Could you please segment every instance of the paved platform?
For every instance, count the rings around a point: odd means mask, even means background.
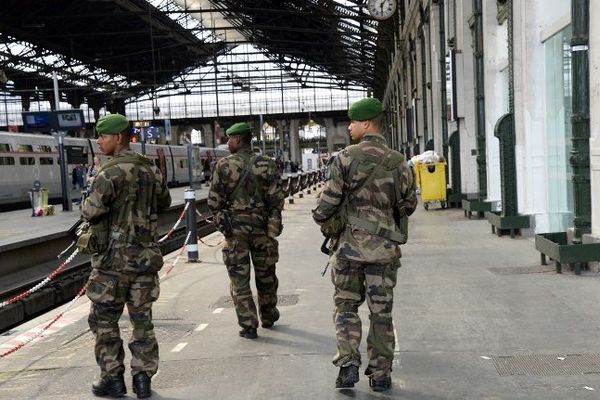
[[[252,341],[238,337],[234,311],[226,301],[228,281],[220,252],[221,235],[213,233],[200,248],[201,263],[187,264],[184,256],[161,282],[161,297],[154,309],[156,332],[160,347],[161,361],[159,373],[153,380],[154,399],[405,399],[410,400],[489,399],[597,399],[600,388],[599,344],[600,314],[596,308],[600,300],[600,276],[594,273],[555,275],[552,266],[541,267],[532,240],[525,238],[499,238],[491,234],[487,221],[465,219],[462,210],[419,210],[411,220],[409,245],[404,246],[403,266],[399,272],[394,311],[397,345],[392,390],[382,395],[371,392],[363,375],[354,390],[334,390],[337,371],[330,363],[335,351],[332,317],[332,286],[329,278],[319,276],[327,258],[318,252],[322,237],[308,216],[315,201],[314,193],[285,206],[283,234],[280,239],[281,260],[278,266],[280,293],[288,305],[281,305],[282,318],[272,330],[259,329],[259,339]],[[92,340],[85,317],[89,306],[83,298],[59,323],[63,326],[48,336],[0,360],[0,399],[93,399],[89,386],[98,373],[93,357]],[[0,351],[11,347],[37,326],[51,319],[57,312],[49,313],[0,337]],[[131,332],[126,315],[120,321],[125,341]],[[174,254],[166,256],[165,273],[175,258]],[[128,396],[133,399],[130,378],[127,374]],[[361,315],[368,321],[365,304]],[[126,348],[126,363],[131,358]]]
[[[70,228],[79,217],[79,210],[75,204],[71,212],[63,212],[60,204],[55,206],[55,215],[39,217],[31,217],[31,209],[13,211],[0,213],[0,247],[38,238],[41,236],[51,235],[64,232]],[[170,188],[172,199],[172,207],[184,203],[184,192],[189,187]],[[201,189],[196,190],[196,199],[207,198],[209,189],[203,186]]]

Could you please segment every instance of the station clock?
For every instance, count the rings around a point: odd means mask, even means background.
[[[397,6],[396,0],[368,0],[367,8],[369,12],[372,17],[378,20],[384,20],[389,18],[395,13]]]

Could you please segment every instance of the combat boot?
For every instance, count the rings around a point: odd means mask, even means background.
[[[353,388],[355,383],[359,382],[359,372],[358,367],[354,365],[351,365],[347,367],[341,367],[338,376],[336,380],[336,388]]]
[[[111,376],[106,376],[102,378],[97,382],[94,382],[92,386],[92,391],[94,395],[99,396],[122,397],[127,393],[123,375],[119,375],[115,377]]]
[[[262,327],[265,328],[269,328],[273,327],[274,323],[279,320],[280,316],[279,311],[275,308],[273,311],[272,318],[269,320],[263,321],[262,323]]]
[[[239,335],[247,339],[255,339],[258,337],[256,328],[250,327],[246,328],[243,328],[243,329],[239,331]]]
[[[387,377],[381,378],[376,380],[371,378],[369,378],[369,384],[372,390],[376,392],[381,392],[390,389],[391,385],[391,377]]]
[[[145,372],[141,372],[132,377],[134,378],[132,380],[133,391],[137,396],[139,398],[147,398],[151,396],[151,379]]]

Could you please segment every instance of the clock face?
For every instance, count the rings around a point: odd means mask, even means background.
[[[369,0],[367,7],[371,16],[376,19],[381,20],[388,19],[393,15],[396,10],[396,0]]]

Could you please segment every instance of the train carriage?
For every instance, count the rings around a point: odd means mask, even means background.
[[[58,199],[61,195],[60,168],[57,138],[49,135],[0,132],[0,207],[5,208],[29,203],[28,191],[33,187],[35,181],[39,181],[42,187],[49,189],[50,199]],[[188,151],[186,146],[146,144],[146,154],[162,172],[169,186],[175,186],[189,184],[188,159]],[[68,186],[71,188],[73,170],[78,166],[91,166],[95,155],[99,156],[102,161],[107,159],[100,151],[96,141],[92,139],[66,137],[64,141],[67,157]],[[193,179],[199,179],[202,175],[202,161],[208,158],[220,158],[229,154],[228,150],[198,147],[194,146],[192,150]],[[131,146],[134,151],[142,153],[141,143],[132,143]],[[73,196],[80,196],[80,187],[72,190]]]

